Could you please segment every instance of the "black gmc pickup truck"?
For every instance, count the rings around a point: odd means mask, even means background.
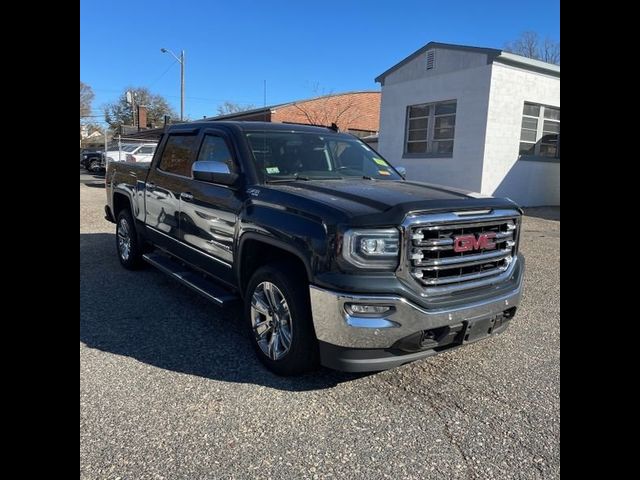
[[[514,315],[521,298],[524,260],[518,249],[522,210],[509,199],[493,198],[438,185],[408,181],[375,151],[353,136],[322,127],[254,122],[194,122],[167,127],[150,164],[109,163],[106,175],[106,218],[116,224],[117,255],[124,268],[135,269],[146,261],[221,306],[242,300],[246,325],[259,359],[270,369],[281,376],[307,372],[319,364],[345,371],[378,371],[401,365],[502,332]]]

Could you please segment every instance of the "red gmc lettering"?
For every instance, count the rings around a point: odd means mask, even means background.
[[[454,237],[454,252],[462,252],[474,250],[490,250],[496,248],[496,244],[493,240],[496,236],[496,232],[488,232],[477,235],[477,239],[473,234],[458,236]]]

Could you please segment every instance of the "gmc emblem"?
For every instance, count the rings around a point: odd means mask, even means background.
[[[488,232],[486,233],[478,234],[477,237],[473,234],[457,236],[453,238],[454,244],[453,248],[454,252],[464,252],[474,250],[490,250],[496,248],[496,244],[493,240],[496,236],[496,232]]]

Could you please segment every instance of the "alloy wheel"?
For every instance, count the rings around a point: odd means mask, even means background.
[[[289,352],[292,342],[292,332],[291,313],[283,293],[272,282],[261,282],[254,290],[251,301],[251,321],[253,333],[260,348],[265,355],[274,361],[282,358]]]
[[[125,218],[121,218],[118,224],[117,232],[118,242],[118,247],[119,253],[123,261],[127,261],[129,259],[131,248],[131,240],[128,222],[127,222]]]

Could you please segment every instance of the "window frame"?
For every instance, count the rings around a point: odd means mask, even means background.
[[[560,110],[560,106],[554,106],[525,101],[524,100],[521,114],[520,133],[518,144],[518,159],[524,161],[534,161],[560,163],[560,150],[561,134],[559,129],[557,144],[557,156],[553,156],[543,155],[540,153],[541,141],[544,135],[544,121],[556,123],[560,126],[560,120],[545,118],[545,113],[546,109]],[[522,123],[525,117],[537,119],[536,137],[535,141],[522,140]],[[524,109],[526,105],[539,107],[539,112],[537,117],[525,114]],[[534,145],[534,154],[522,153],[520,152],[522,142],[523,143]]]
[[[457,99],[448,99],[440,101],[419,104],[407,105],[405,113],[405,132],[402,158],[453,158],[453,149],[455,145],[457,105]],[[435,139],[436,119],[442,117],[453,117],[453,137],[445,139]],[[427,119],[427,132],[426,139],[413,140],[409,140],[410,124],[410,120],[422,119]],[[452,151],[443,153],[435,152],[433,150],[435,142],[444,142],[447,141],[452,141]],[[426,143],[427,147],[426,152],[408,152],[408,147],[410,143]],[[444,104],[455,104],[455,112],[444,114],[436,114],[437,107]],[[410,117],[411,109],[417,107],[425,107],[429,108],[427,116],[415,117]]]

